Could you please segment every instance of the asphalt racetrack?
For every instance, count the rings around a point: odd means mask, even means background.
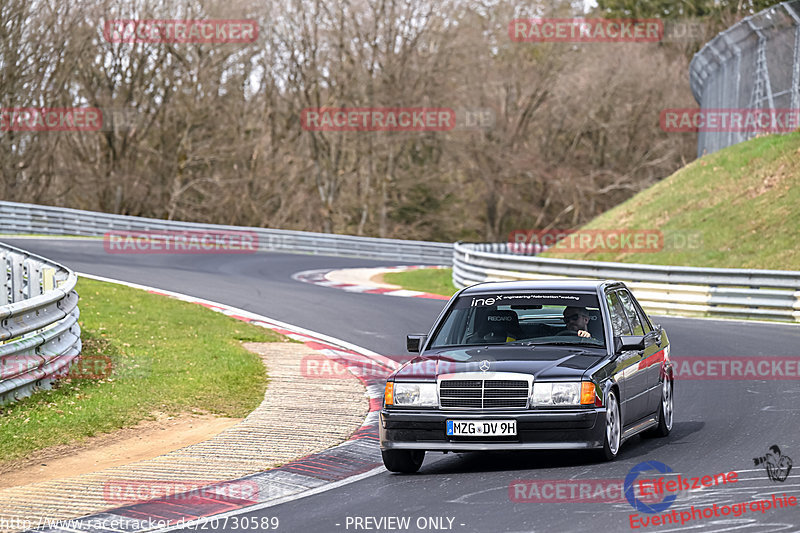
[[[241,513],[212,529],[234,531],[252,528],[253,517],[279,517],[279,531],[316,532],[357,531],[555,532],[678,531],[800,531],[800,506],[761,511],[748,509],[744,514],[694,519],[681,523],[632,528],[630,516],[653,517],[634,510],[628,502],[579,502],[562,495],[547,503],[512,501],[517,480],[538,480],[541,488],[550,480],[623,480],[635,464],[657,460],[687,478],[737,471],[739,482],[680,494],[667,512],[733,504],[784,496],[800,496],[800,380],[675,380],[675,424],[669,438],[648,440],[637,436],[624,444],[616,461],[602,464],[580,452],[544,452],[428,454],[418,475],[395,475],[384,472],[315,495],[255,511]],[[112,255],[104,251],[102,241],[55,239],[6,239],[7,243],[58,261],[76,271],[153,286],[228,304],[354,343],[387,356],[405,355],[405,334],[427,332],[445,301],[352,293],[291,280],[295,272],[312,269],[381,266],[403,263],[293,254],[261,253],[248,255]],[[800,356],[800,327],[789,325],[655,317],[668,331],[674,357]],[[785,481],[770,481],[764,466],[755,466],[753,459],[764,455],[774,443],[797,465]]]

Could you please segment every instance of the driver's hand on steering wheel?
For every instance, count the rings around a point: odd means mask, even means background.
[[[577,334],[579,337],[590,338],[591,336],[591,335],[588,331],[582,330],[578,330]]]

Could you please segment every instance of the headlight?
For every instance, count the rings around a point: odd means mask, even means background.
[[[423,407],[438,407],[438,402],[437,385],[434,383],[411,383],[395,382],[393,386],[392,397],[392,405],[396,406]],[[387,397],[387,405],[391,405],[390,404]]]
[[[587,404],[593,404],[595,400],[595,387],[593,383],[588,381],[583,382],[547,383],[534,383],[531,401],[531,405],[538,406],[563,406]]]

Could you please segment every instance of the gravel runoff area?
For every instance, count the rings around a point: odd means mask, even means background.
[[[311,379],[302,375],[301,362],[307,356],[319,357],[319,353],[300,343],[245,343],[246,348],[260,355],[268,370],[269,382],[262,404],[238,424],[203,442],[176,450],[158,457],[79,476],[14,487],[0,490],[0,525],[29,520],[36,526],[40,521],[74,518],[122,505],[108,496],[108,487],[120,483],[214,482],[234,479],[276,467],[295,459],[329,448],[347,440],[363,423],[369,409],[369,401],[363,384],[354,376]],[[0,531],[15,531],[1,526]]]

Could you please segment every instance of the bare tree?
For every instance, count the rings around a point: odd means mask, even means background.
[[[538,1],[521,6],[509,0],[347,0],[337,3],[314,0],[263,3],[250,0],[86,0],[73,4],[63,0],[6,0],[0,4],[0,107],[96,107],[104,110],[103,128],[96,132],[0,132],[0,192],[3,198],[163,218],[432,240],[477,239],[502,240],[511,228],[577,226],[692,160],[694,137],[659,131],[660,108],[691,106],[685,49],[655,44],[514,43],[508,36],[508,24],[513,18],[540,15],[571,16],[576,6],[562,0]],[[308,131],[300,125],[303,109],[322,107],[440,107],[458,110],[459,125],[447,132]],[[110,19],[255,19],[259,24],[259,38],[250,43],[118,43],[104,38],[103,26]],[[475,111],[491,110],[493,123],[469,129],[462,119]]]

